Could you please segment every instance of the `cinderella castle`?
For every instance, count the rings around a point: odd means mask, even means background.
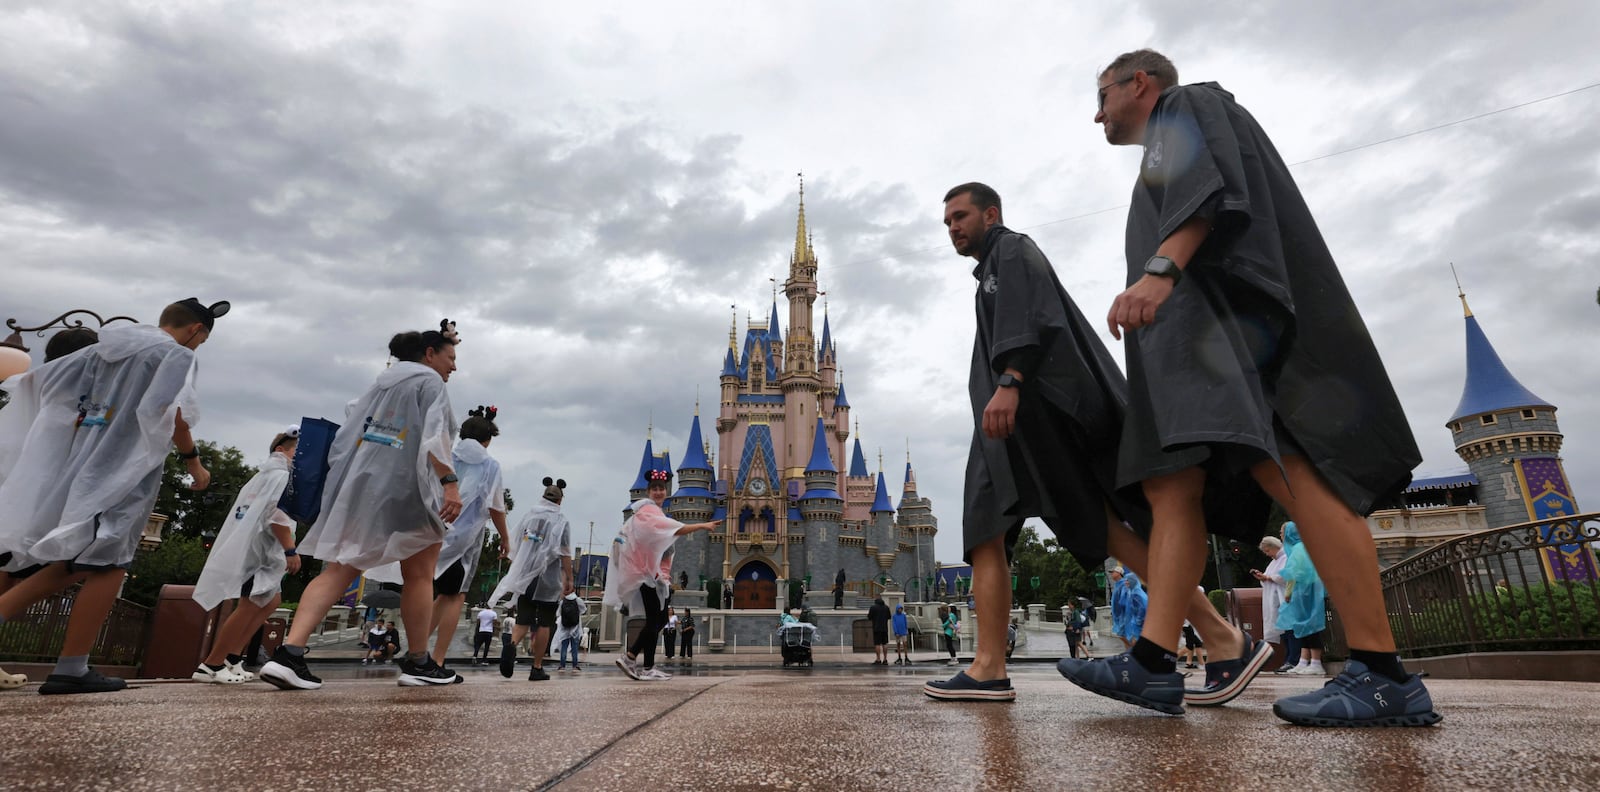
[[[1470,533],[1531,521],[1577,514],[1581,511],[1567,479],[1559,454],[1564,439],[1556,420],[1556,407],[1533,393],[1510,373],[1461,294],[1465,322],[1466,374],[1461,400],[1447,424],[1465,468],[1415,479],[1395,503],[1367,517],[1383,567],[1428,547]],[[1557,548],[1540,556],[1546,578],[1586,580],[1600,578],[1600,567],[1586,544]]]
[[[880,458],[876,475],[870,471],[857,436],[845,464],[851,408],[839,375],[838,352],[825,312],[819,339],[813,312],[818,293],[818,260],[807,229],[802,182],[795,242],[782,294],[788,299],[787,333],[780,320],[776,298],[766,324],[748,321],[741,344],[736,313],[722,363],[715,449],[704,439],[698,406],[666,511],[682,522],[724,521],[721,529],[680,539],[674,552],[673,577],[701,590],[712,579],[731,583],[735,609],[775,608],[780,587],[801,580],[809,591],[831,590],[841,569],[851,595],[868,595],[896,583],[918,594],[915,583],[935,574],[934,538],[938,528],[930,500],[919,496],[909,454],[898,505],[892,504]],[[656,453],[648,438],[629,499],[645,497],[646,474],[653,469],[673,470],[670,452]]]

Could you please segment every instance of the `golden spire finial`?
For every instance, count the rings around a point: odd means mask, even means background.
[[[793,262],[802,262],[808,260],[809,236],[806,224],[804,200],[804,186],[803,173],[799,173],[799,205],[795,246],[793,256]]]
[[[911,461],[911,452],[910,448],[909,435],[906,438],[906,461],[909,468]]]
[[[1465,317],[1472,317],[1473,314],[1469,307],[1457,273],[1452,261],[1450,267],[1458,289],[1458,296],[1462,303]]]
[[[647,440],[653,440],[653,407],[648,413],[647,436]]]
[[[884,468],[883,459],[883,452],[881,447],[879,447],[878,452],[879,470],[881,476]]]
[[[698,418],[700,409],[700,387],[697,383],[696,388],[696,398],[694,411],[694,415]]]
[[[855,433],[858,441],[859,440],[860,430],[859,422],[860,423],[859,417],[857,417],[855,421]]]
[[[737,309],[736,305],[730,305],[731,315],[730,333],[729,337],[730,349],[737,355],[738,351],[737,338]]]

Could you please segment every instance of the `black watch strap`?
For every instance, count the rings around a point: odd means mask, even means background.
[[[459,478],[453,473],[449,473],[439,479],[441,485],[459,482]]]
[[[1161,277],[1169,278],[1175,286],[1182,278],[1182,270],[1171,257],[1156,255],[1147,260],[1143,268],[1145,273]]]
[[[197,445],[195,448],[188,452],[179,452],[178,457],[182,460],[199,459],[200,453]]]
[[[1004,388],[1018,388],[1023,382],[1008,372],[1001,374],[997,381],[997,387]]]

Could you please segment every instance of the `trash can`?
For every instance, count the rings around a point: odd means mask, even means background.
[[[262,651],[269,657],[282,645],[286,637],[288,624],[284,619],[279,617],[272,617],[265,622],[261,644]]]
[[[220,608],[217,614],[209,613],[193,600],[194,585],[163,585],[159,593],[138,678],[188,678],[208,652],[220,617]]]

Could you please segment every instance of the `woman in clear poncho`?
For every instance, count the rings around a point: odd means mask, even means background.
[[[1130,570],[1119,567],[1111,571],[1114,584],[1112,595],[1113,634],[1120,638],[1130,650],[1132,646],[1138,639],[1142,630],[1148,601],[1148,596],[1142,587],[1138,575]]]
[[[648,497],[631,504],[632,513],[613,542],[603,603],[607,606],[645,617],[645,624],[628,650],[615,662],[627,675],[636,680],[669,680],[671,675],[654,668],[655,650],[660,633],[666,622],[665,609],[671,586],[672,547],[678,537],[700,530],[710,531],[718,525],[716,521],[687,525],[673,520],[660,508],[667,496],[671,473],[664,470],[652,470],[647,475]]]
[[[243,669],[245,647],[256,630],[261,627],[281,603],[281,584],[283,575],[300,571],[301,561],[296,551],[294,521],[277,506],[288,483],[300,427],[294,426],[274,437],[266,460],[239,493],[228,516],[218,531],[191,597],[209,612],[226,600],[237,599],[237,606],[219,628],[210,653],[191,676],[197,681],[224,684],[237,684],[253,680],[255,675]]]
[[[1277,628],[1296,637],[1300,644],[1300,661],[1287,673],[1321,675],[1325,673],[1322,662],[1323,636],[1326,625],[1325,589],[1294,522],[1286,522],[1283,528],[1286,559],[1283,569],[1285,595],[1277,617]]]
[[[459,679],[428,656],[427,644],[432,618],[434,573],[447,523],[459,517],[463,506],[458,480],[451,467],[452,441],[457,429],[444,383],[456,368],[454,327],[445,321],[437,331],[399,333],[388,346],[397,362],[380,374],[373,386],[348,407],[345,424],[333,442],[319,518],[301,543],[300,552],[324,561],[323,571],[306,587],[285,641],[260,674],[263,679],[283,689],[317,689],[322,681],[311,673],[304,660],[306,642],[332,606],[364,570],[398,561],[404,582],[401,607],[408,653],[399,659],[401,686],[444,685]]]

